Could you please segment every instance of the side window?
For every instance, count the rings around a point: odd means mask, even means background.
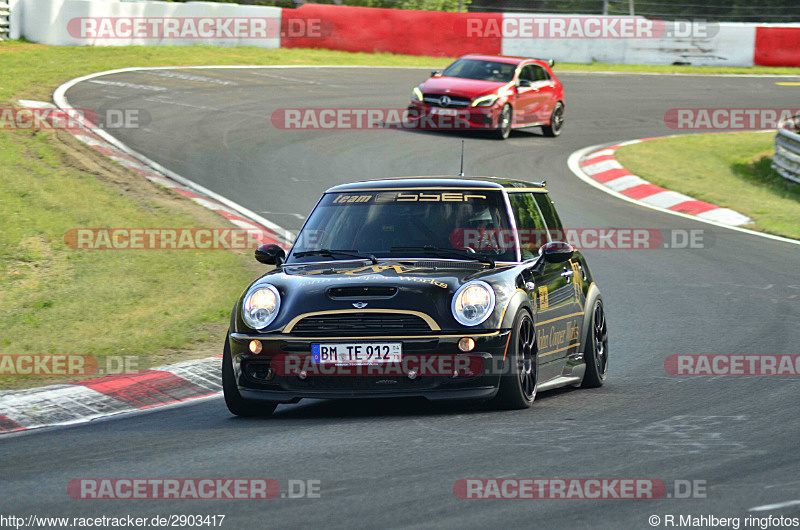
[[[563,231],[563,225],[549,197],[546,193],[539,193],[534,194],[535,200],[539,208],[543,215],[546,224],[549,231]],[[560,239],[564,240],[564,235]],[[554,234],[550,234],[551,238]]]
[[[509,192],[509,199],[512,207],[520,241],[521,251],[523,261],[537,256],[539,247],[547,241],[545,220],[534,198],[536,194],[528,193],[517,193]]]
[[[533,70],[533,75],[534,81],[545,81],[549,80],[549,76],[545,70],[541,66],[535,65],[530,66]]]
[[[536,81],[535,74],[534,70],[532,65],[526,65],[521,69],[519,80],[527,80],[532,82]]]

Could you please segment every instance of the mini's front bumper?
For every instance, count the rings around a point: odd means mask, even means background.
[[[492,398],[497,391],[501,375],[507,366],[506,359],[510,330],[471,334],[456,334],[421,336],[310,337],[231,333],[230,342],[234,373],[240,394],[247,399],[292,403],[304,398],[334,399],[341,398],[387,398],[422,397],[431,400],[480,400]],[[354,375],[345,370],[340,373],[289,373],[275,364],[289,357],[300,360],[298,366],[309,366],[312,344],[326,343],[383,342],[401,342],[403,351],[403,360],[412,362],[416,359],[450,359],[467,356],[480,361],[477,365],[473,362],[468,366],[480,366],[480,371],[444,373],[435,370],[412,375],[395,371],[365,375]],[[467,354],[458,349],[458,341],[466,336],[475,340],[475,348]],[[248,347],[254,339],[261,343],[262,351],[258,354],[252,354]],[[432,366],[444,366],[448,364],[432,363]]]

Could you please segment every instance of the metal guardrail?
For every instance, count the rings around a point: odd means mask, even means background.
[[[800,126],[800,119],[796,118],[779,123],[774,145],[775,151],[772,161],[771,167],[777,171],[781,176],[787,179],[800,184]]]
[[[0,41],[6,40],[9,38],[10,26],[10,8],[8,0],[0,0]]]

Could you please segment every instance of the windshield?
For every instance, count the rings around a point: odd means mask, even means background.
[[[294,263],[332,260],[316,251],[332,249],[385,258],[398,257],[459,259],[451,249],[474,249],[474,257],[486,257],[500,261],[516,261],[516,254],[508,220],[506,205],[501,192],[493,190],[471,189],[460,190],[431,188],[422,190],[332,193],[327,193],[312,213],[294,245],[287,262]],[[346,259],[348,256],[334,255],[332,259]]]
[[[513,79],[516,68],[515,64],[491,61],[470,59],[459,59],[446,68],[442,74],[444,76],[499,82],[509,82]]]

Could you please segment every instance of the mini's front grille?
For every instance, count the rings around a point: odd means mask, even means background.
[[[364,313],[356,312],[351,314],[340,314],[311,316],[304,318],[297,323],[291,331],[292,335],[313,335],[322,333],[328,335],[348,335],[356,333],[384,334],[403,333],[424,333],[432,330],[425,320],[416,315],[397,313]]]
[[[441,98],[446,95],[438,94],[424,94],[423,99],[424,102],[434,106],[450,108],[461,108],[469,106],[471,100],[467,98],[452,96],[445,96],[450,98],[450,102],[446,105],[442,105]]]

